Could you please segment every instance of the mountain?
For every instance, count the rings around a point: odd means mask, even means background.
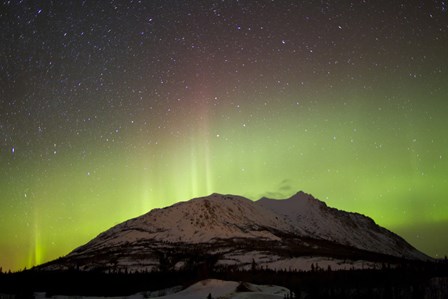
[[[131,271],[172,270],[189,269],[197,267],[245,268],[258,267],[277,269],[293,269],[308,270],[317,263],[321,266],[339,269],[374,267],[385,262],[397,262],[404,259],[413,260],[430,260],[427,256],[414,248],[399,236],[377,225],[371,218],[355,213],[345,212],[329,207],[323,202],[304,192],[299,192],[288,199],[278,200],[263,198],[255,202],[240,196],[215,194],[178,203],[162,209],[155,209],[139,217],[126,221],[111,228],[64,257],[40,266],[44,270],[69,269],[114,271],[126,269]]]

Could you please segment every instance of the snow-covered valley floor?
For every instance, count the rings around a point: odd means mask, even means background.
[[[243,283],[232,281],[226,281],[214,279],[208,279],[196,283],[187,288],[182,290],[180,287],[176,287],[152,292],[144,292],[124,297],[91,297],[69,296],[58,296],[46,297],[46,293],[35,293],[35,298],[38,299],[50,298],[55,299],[94,299],[117,298],[137,299],[142,298],[165,299],[196,299],[201,298],[205,299],[210,297],[216,299],[252,299],[250,298],[273,299],[284,298],[285,295],[289,294],[289,290],[283,287],[270,285],[259,285],[248,283]]]

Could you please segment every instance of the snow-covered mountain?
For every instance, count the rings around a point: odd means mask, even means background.
[[[279,265],[293,265],[297,269],[310,266],[307,261],[319,259],[329,261],[333,268],[346,268],[369,265],[382,262],[399,259],[425,260],[430,258],[415,249],[399,236],[377,225],[371,218],[355,213],[344,212],[330,207],[306,193],[300,192],[287,199],[279,200],[263,198],[255,202],[241,196],[215,194],[178,203],[166,208],[153,210],[146,214],[119,224],[104,232],[86,244],[76,249],[65,257],[41,266],[44,269],[79,268],[84,270],[95,269],[108,270],[112,269],[145,270],[169,270],[187,268],[203,263],[215,267],[234,267],[245,268],[257,266],[279,269]]]

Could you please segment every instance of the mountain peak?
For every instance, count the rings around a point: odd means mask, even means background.
[[[326,203],[316,198],[310,194],[306,193],[301,190],[288,198],[284,199],[274,199],[263,197],[256,202],[261,205],[270,206],[271,209],[273,205],[280,206],[287,209],[284,211],[299,210],[305,210],[309,208],[325,208],[327,207]]]
[[[292,196],[290,197],[299,197],[297,198],[307,197],[311,196],[312,198],[312,195],[304,192],[304,191],[301,190],[299,191],[295,194]]]
[[[311,204],[315,204],[314,205],[327,207],[326,203],[316,198],[312,195],[304,192],[302,191],[300,191],[298,192],[286,200],[294,200],[305,201]]]

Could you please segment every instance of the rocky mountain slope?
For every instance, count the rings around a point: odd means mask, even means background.
[[[287,199],[279,200],[263,198],[255,202],[241,196],[215,194],[178,203],[166,208],[153,210],[148,213],[115,226],[101,234],[86,244],[76,249],[67,256],[41,266],[42,269],[58,269],[77,268],[83,270],[99,269],[106,271],[119,269],[136,270],[176,270],[192,268],[202,265],[209,267],[230,267],[243,268],[254,267],[283,268],[288,265],[298,269],[309,267],[311,260],[326,263],[334,268],[347,268],[373,266],[377,263],[400,259],[425,260],[430,258],[414,248],[399,236],[377,225],[371,218],[355,213],[344,212],[330,207],[306,193],[300,192]]]

